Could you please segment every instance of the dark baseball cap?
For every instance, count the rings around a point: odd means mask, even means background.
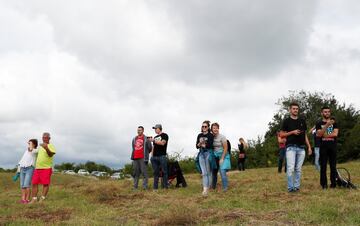
[[[161,124],[157,124],[153,127],[151,128],[156,129],[158,129],[156,128],[162,129],[162,125]]]

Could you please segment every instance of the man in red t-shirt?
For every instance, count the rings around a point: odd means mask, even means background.
[[[152,147],[151,141],[144,135],[144,128],[143,126],[139,126],[137,130],[138,135],[133,138],[132,143],[132,152],[131,159],[133,160],[134,178],[134,189],[137,189],[139,180],[141,174],[143,174],[144,178],[143,183],[143,189],[147,189],[148,185],[148,181],[147,164],[149,160],[149,152],[151,151]]]

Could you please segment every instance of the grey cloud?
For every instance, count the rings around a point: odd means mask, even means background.
[[[56,43],[64,50],[73,54],[84,63],[98,70],[111,77],[116,77],[122,81],[135,77],[144,79],[150,76],[155,78],[170,77],[189,82],[194,81],[213,80],[213,76],[225,79],[238,78],[247,78],[251,76],[266,77],[274,75],[286,65],[301,61],[312,27],[312,23],[316,6],[316,1],[288,1],[284,0],[270,1],[228,1],[220,4],[216,1],[186,1],[154,2],[134,1],[130,3],[113,1],[107,4],[100,4],[96,1],[76,2],[71,2],[71,7],[55,1],[38,1],[27,6],[31,14],[45,15],[52,26]]]
[[[17,164],[28,139],[41,136],[42,131],[50,131],[58,151],[55,161],[83,162],[87,160],[105,163],[117,168],[129,160],[131,138],[135,135],[137,125],[143,125],[147,135],[155,135],[151,128],[156,123],[162,123],[170,137],[169,152],[184,150],[183,155],[195,155],[194,140],[200,128],[201,122],[206,119],[220,123],[222,132],[234,143],[240,137],[253,138],[264,133],[274,111],[277,98],[286,94],[288,89],[319,89],[319,83],[326,92],[332,92],[354,102],[359,103],[356,86],[358,66],[358,31],[343,27],[341,21],[336,24],[335,29],[329,29],[326,17],[318,17],[319,13],[327,14],[328,10],[326,1],[318,9],[316,1],[229,1],[225,2],[211,1],[166,1],[75,1],[69,2],[47,1],[0,1],[0,6],[1,27],[10,38],[0,37],[0,48],[4,54],[0,54],[0,103],[0,166]],[[348,72],[341,81],[334,83],[343,72]],[[327,32],[335,33],[331,41],[326,38]],[[3,26],[13,21],[15,26]],[[304,79],[294,82],[295,77]],[[323,75],[329,76],[324,81]]]

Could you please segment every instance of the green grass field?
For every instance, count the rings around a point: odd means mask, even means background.
[[[12,182],[11,178],[12,174],[0,173],[0,225],[214,225],[360,225],[360,191],[344,189],[320,190],[319,177],[313,166],[304,166],[301,193],[290,194],[286,193],[285,173],[278,174],[275,168],[254,169],[243,172],[229,172],[230,189],[227,193],[213,192],[206,198],[201,196],[201,175],[185,175],[189,187],[174,189],[154,191],[132,191],[132,181],[125,180],[121,181],[97,180],[75,176],[57,174],[53,175],[53,183],[48,198],[45,202],[32,205],[26,205],[18,204],[20,193],[17,183]],[[342,165],[350,170],[355,183],[360,184],[360,161],[347,163]]]

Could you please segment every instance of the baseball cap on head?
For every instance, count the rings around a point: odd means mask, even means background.
[[[158,129],[156,128],[162,129],[162,125],[161,124],[157,124],[153,127],[151,128],[156,129]]]

